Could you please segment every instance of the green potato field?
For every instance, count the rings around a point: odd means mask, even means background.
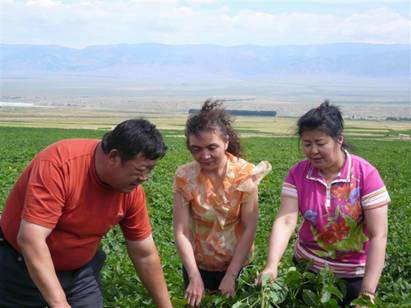
[[[204,302],[204,306],[250,307],[254,302],[255,307],[269,307],[269,297],[272,300],[284,297],[279,307],[301,307],[294,298],[300,295],[301,302],[309,308],[311,300],[319,299],[321,303],[316,307],[334,307],[339,291],[335,291],[335,280],[326,273],[317,277],[306,276],[293,268],[291,242],[282,261],[280,274],[285,280],[278,279],[288,285],[286,293],[283,286],[278,285],[278,290],[273,287],[256,287],[253,282],[258,270],[262,270],[267,251],[268,241],[272,223],[279,206],[279,196],[281,185],[289,167],[304,157],[299,148],[297,138],[249,137],[242,139],[246,154],[246,159],[254,163],[267,159],[272,164],[273,170],[262,182],[259,188],[260,216],[256,238],[256,255],[253,265],[241,273],[237,298],[227,300],[217,296],[213,298],[207,297]],[[379,286],[377,307],[411,307],[411,143],[397,140],[379,140],[354,138],[349,140],[355,148],[352,152],[363,157],[377,167],[389,191],[392,201],[389,210],[389,234],[385,267]],[[163,131],[169,149],[167,155],[158,164],[148,181],[144,184],[154,236],[161,258],[169,290],[175,306],[184,306],[181,264],[175,248],[172,229],[172,182],[176,167],[190,160],[191,157],[185,147],[185,140],[181,136],[181,132]],[[8,193],[20,173],[36,153],[52,142],[65,138],[101,138],[103,131],[95,130],[76,130],[0,127],[0,210],[2,208]],[[104,239],[102,245],[108,256],[102,275],[103,282],[105,307],[140,307],[153,306],[151,299],[139,280],[127,255],[122,235],[119,228],[114,228]],[[303,291],[303,279],[317,283],[318,287]]]

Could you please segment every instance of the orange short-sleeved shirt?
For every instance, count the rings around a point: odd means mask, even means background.
[[[192,223],[192,244],[196,261],[199,268],[212,271],[225,271],[231,262],[237,243],[244,231],[244,227],[241,221],[241,206],[249,194],[254,191],[261,180],[271,169],[271,165],[267,162],[262,162],[256,166],[242,159],[227,153],[227,166],[221,189],[215,190],[209,178],[201,172],[200,166],[194,161],[179,167],[174,178],[174,191],[181,194],[189,207]],[[245,263],[250,263],[252,256],[252,249]]]
[[[119,223],[125,237],[130,240],[142,240],[151,234],[151,227],[147,211],[144,192],[141,186],[128,193],[115,192],[106,185],[100,182],[96,174],[94,162],[94,154],[100,140],[86,139],[68,139],[52,144],[38,154],[24,171],[8,196],[0,222],[3,233],[8,242],[18,251],[17,234],[22,219],[29,222],[53,229],[48,237],[47,242],[56,271],[77,269],[91,260],[99,246],[101,238],[115,225]]]

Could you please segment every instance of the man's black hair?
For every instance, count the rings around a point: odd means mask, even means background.
[[[146,120],[142,119],[130,119],[119,124],[111,131],[105,134],[102,139],[102,149],[107,155],[111,150],[115,149],[119,151],[122,161],[125,162],[135,158],[137,154],[141,153],[146,159],[155,160],[160,159],[165,155],[167,148],[159,131],[153,124]]]

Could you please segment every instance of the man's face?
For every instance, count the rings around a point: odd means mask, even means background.
[[[156,165],[157,160],[153,160],[147,159],[141,153],[137,154],[135,158],[127,161],[122,161],[120,156],[117,151],[117,155],[109,156],[110,161],[111,175],[110,181],[108,184],[115,190],[119,192],[127,193],[132,191],[139,185],[148,179],[150,173]]]

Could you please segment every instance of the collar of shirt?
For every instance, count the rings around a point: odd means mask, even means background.
[[[344,163],[344,165],[338,174],[337,177],[327,184],[327,183],[319,170],[312,165],[310,164],[308,172],[306,176],[306,179],[320,182],[326,186],[336,183],[341,182],[349,183],[351,178],[351,173],[352,159],[350,153],[346,150],[344,148],[345,156],[346,154],[346,159]]]
[[[234,180],[235,176],[235,175],[232,170],[233,168],[232,166],[236,164],[238,160],[238,158],[231,154],[227,152],[226,151],[225,155],[227,158],[225,172],[223,176],[223,183],[227,177],[230,181]],[[199,163],[195,161],[194,160],[195,171],[197,174],[197,178],[198,182],[203,182],[207,180],[208,180],[208,178],[202,171]]]

